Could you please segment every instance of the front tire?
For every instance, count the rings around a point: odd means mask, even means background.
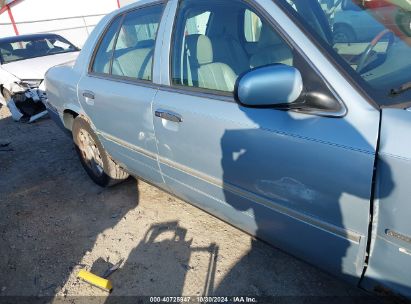
[[[91,179],[98,185],[102,187],[108,187],[121,182],[128,178],[129,175],[117,165],[105,151],[97,136],[87,121],[82,117],[78,116],[74,121],[72,130],[73,138],[75,145],[76,151],[79,157],[83,167]]]

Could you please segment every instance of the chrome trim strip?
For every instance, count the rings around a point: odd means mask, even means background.
[[[103,137],[107,140],[115,143],[133,151],[143,155],[153,160],[157,161],[157,155],[154,153],[137,146],[129,143],[123,140],[111,135],[101,131],[96,131],[97,134]]]
[[[332,233],[340,237],[358,244],[361,241],[362,235],[352,231],[338,227],[310,216],[290,209],[280,205],[260,196],[243,190],[233,185],[226,183],[219,179],[210,176],[160,156],[159,160],[161,164],[168,166],[181,172],[192,176],[193,177],[209,183],[213,185],[229,191],[234,194],[262,205],[277,212],[303,222],[327,232]]]
[[[245,191],[233,185],[227,183],[221,180],[175,162],[167,158],[155,155],[156,154],[126,142],[118,138],[101,131],[97,131],[98,135],[102,136],[106,139],[152,159],[158,161],[162,164],[198,179],[230,192],[236,195],[257,203],[273,210],[277,212],[320,229],[327,232],[348,240],[355,243],[359,244],[363,236],[353,231],[348,230],[320,220],[306,214],[284,207],[256,194]],[[187,186],[179,181],[163,173],[162,174],[175,181]],[[203,193],[197,189],[194,190]]]
[[[192,87],[180,85],[168,86],[170,85],[159,85],[158,88],[161,92],[162,91],[198,97],[205,98],[222,101],[227,102],[236,103],[233,93],[226,93],[219,91],[208,89],[204,89],[196,87]]]
[[[404,235],[390,229],[386,229],[385,234],[386,232],[386,235],[391,237],[402,241],[407,243],[411,244],[411,237],[409,236]]]
[[[150,88],[157,90],[158,89],[158,85],[153,83],[153,82],[145,80],[135,78],[104,74],[90,73],[86,75],[88,76],[87,77],[93,78],[121,83],[133,85]]]

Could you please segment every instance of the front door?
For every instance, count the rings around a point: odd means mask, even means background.
[[[152,68],[157,30],[164,5],[155,5],[130,11],[115,18],[104,35],[99,46],[93,62],[90,74],[84,75],[79,84],[79,97],[86,114],[90,117],[105,148],[114,159],[134,174],[149,180],[156,184],[161,184],[162,180],[156,157],[157,153],[151,109],[152,101],[157,91],[152,82]]]
[[[368,231],[372,180],[378,124],[378,112],[367,111],[368,117],[375,118],[364,121],[359,113],[346,112],[345,107],[333,94],[318,75],[297,52],[288,45],[258,11],[243,1],[211,1],[182,0],[180,4],[172,42],[171,71],[170,87],[160,89],[154,100],[153,108],[154,124],[159,146],[160,166],[166,183],[176,194],[242,229],[318,266],[357,282],[361,276],[364,265]],[[252,58],[243,57],[249,68],[278,63],[294,65],[302,72],[305,85],[312,97],[313,108],[310,114],[272,109],[253,109],[240,106],[234,101],[233,92],[238,75],[243,71],[229,59],[235,55],[218,53],[230,49],[238,55],[247,51],[239,49],[252,30],[258,42]],[[330,108],[328,118],[315,109],[316,96],[333,99],[336,108]],[[214,32],[217,28],[228,37],[218,40]],[[251,29],[244,28],[247,24],[262,24]],[[245,18],[251,18],[252,22],[241,22]],[[366,139],[362,130],[369,129]],[[205,26],[189,27],[192,23]],[[224,46],[224,41],[229,41],[230,45]],[[356,129],[356,123],[363,129]]]

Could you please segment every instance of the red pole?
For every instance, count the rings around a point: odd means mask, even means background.
[[[3,6],[0,10],[0,15],[6,11],[8,10],[8,5]]]
[[[11,9],[9,5],[7,5],[7,9],[9,17],[13,26],[15,34],[18,36],[19,34],[19,32],[13,16]]]
[[[119,9],[121,7],[120,2],[120,0],[117,0],[117,5]]]
[[[11,8],[11,6],[16,4],[22,0],[14,0],[10,2],[6,5],[5,5],[1,8],[0,9],[0,15],[6,11],[7,11],[10,6]]]

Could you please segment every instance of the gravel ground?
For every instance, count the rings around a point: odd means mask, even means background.
[[[73,148],[72,142],[48,119],[30,125],[13,122],[8,111],[4,107],[0,112],[0,144],[10,142],[9,146],[0,148],[0,296],[47,296],[76,302],[75,296],[99,296],[100,303],[106,301],[108,296],[153,295],[208,295],[291,296],[342,296],[365,295],[362,291],[318,270],[311,266],[262,242],[255,240],[248,235],[188,204],[181,201],[143,182],[130,179],[121,185],[108,189],[103,189],[93,184],[83,170]],[[114,287],[112,295],[76,279],[78,271],[84,268],[100,275],[111,265],[123,260],[122,268],[111,276]]]

